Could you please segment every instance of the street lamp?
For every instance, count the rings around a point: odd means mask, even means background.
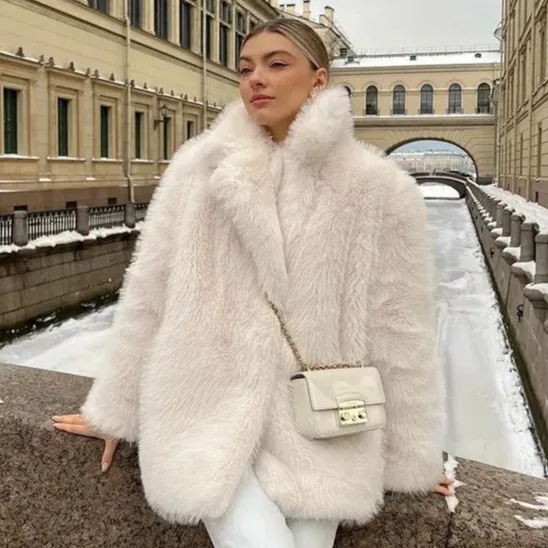
[[[154,129],[156,129],[159,124],[164,123],[166,119],[170,117],[170,111],[165,105],[161,105],[163,106],[159,109],[159,113],[160,117],[161,118],[154,120]]]

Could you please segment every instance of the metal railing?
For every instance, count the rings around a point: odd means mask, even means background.
[[[29,242],[45,236],[54,236],[66,232],[77,232],[82,235],[87,235],[91,229],[122,227],[134,228],[135,224],[144,220],[148,207],[148,203],[140,203],[99,207],[80,206],[75,209],[36,212],[16,211],[10,215],[0,215],[0,246],[13,244],[19,246],[24,246]]]
[[[27,219],[28,240],[33,240],[45,236],[55,235],[63,232],[76,230],[76,209],[60,210],[29,213]]]
[[[116,226],[121,226],[124,224],[125,210],[125,205],[116,205],[114,206],[92,207],[89,210],[89,225],[90,229],[105,228],[110,228]]]
[[[148,208],[148,204],[146,203],[141,203],[139,204],[135,204],[135,218],[136,222],[139,222],[144,221]]]
[[[12,238],[13,216],[11,215],[0,215],[0,245],[8,245],[12,243]]]

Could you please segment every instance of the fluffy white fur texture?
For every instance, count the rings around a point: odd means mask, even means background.
[[[205,517],[217,517],[225,511],[248,463],[253,463],[263,488],[288,517],[333,519],[364,524],[379,511],[385,490],[423,493],[432,490],[442,475],[441,427],[443,415],[443,393],[436,356],[427,228],[424,201],[415,181],[376,150],[354,141],[349,103],[344,89],[325,89],[304,106],[285,143],[277,147],[247,115],[240,101],[227,108],[211,129],[182,147],[175,155],[154,196],[134,260],[127,273],[106,361],[81,410],[93,426],[106,434],[138,442],[143,485],[148,502],[164,519],[191,524]],[[289,392],[291,375],[298,367],[280,332],[276,319],[264,298],[265,291],[277,303],[302,354],[308,362],[362,361],[379,367],[387,397],[388,424],[385,430],[329,441],[307,441],[294,430]]]

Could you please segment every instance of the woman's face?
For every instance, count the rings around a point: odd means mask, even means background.
[[[267,128],[277,142],[284,139],[290,125],[313,90],[327,85],[328,75],[325,69],[314,70],[305,55],[286,37],[276,32],[262,32],[248,40],[242,49],[239,62],[240,80],[240,93],[249,116],[259,124]]]

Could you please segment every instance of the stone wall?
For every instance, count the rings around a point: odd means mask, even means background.
[[[494,282],[509,331],[532,414],[541,443],[548,455],[548,286],[545,272],[548,268],[548,236],[538,232],[538,226],[528,221],[526,217],[490,195],[489,188],[470,184],[467,202]]]
[[[130,261],[138,233],[138,229],[128,232],[63,244],[50,247],[23,248],[13,253],[0,253],[0,330],[12,328],[60,310],[116,292],[122,284],[124,272]]]
[[[0,546],[12,548],[165,548],[212,548],[203,527],[187,527],[168,524],[155,515],[147,505],[142,492],[135,448],[123,444],[110,471],[105,474],[100,473],[101,441],[55,432],[51,418],[54,414],[77,412],[90,386],[90,379],[36,369],[0,364]],[[374,521],[359,529],[340,529],[335,548],[547,548],[548,529],[536,528],[548,515],[539,494],[548,492],[548,481],[469,461],[458,459],[457,479],[465,483],[456,490],[459,502],[454,513],[450,513],[443,498],[432,493],[422,497],[387,493],[384,508]]]

